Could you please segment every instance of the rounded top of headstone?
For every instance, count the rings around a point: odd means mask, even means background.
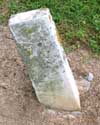
[[[50,15],[50,11],[49,8],[40,8],[42,9],[31,10],[26,12],[22,12],[11,16],[10,20],[9,21],[9,25],[15,24],[23,22],[30,21],[34,18],[36,19],[37,18],[41,18],[41,17]]]

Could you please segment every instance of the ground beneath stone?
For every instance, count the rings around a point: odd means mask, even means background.
[[[29,77],[26,68],[17,51],[15,42],[12,37],[8,28],[9,27],[6,27],[0,26],[0,125],[100,125],[100,58],[98,57],[93,57],[93,56],[89,50],[84,47],[77,50],[68,54],[67,57],[73,72],[79,88],[80,93],[81,105],[81,111],[74,112],[62,111],[55,110],[49,109],[39,103],[35,95],[35,93],[32,87],[31,80],[30,82]],[[88,91],[84,91],[86,89],[80,90],[79,84],[81,86],[82,80],[83,82],[85,75],[89,72],[93,73],[94,77],[94,78]]]

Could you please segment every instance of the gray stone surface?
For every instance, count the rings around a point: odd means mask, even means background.
[[[16,41],[18,50],[23,60],[27,67],[28,72],[37,96],[39,101],[47,106],[54,108],[62,109],[67,110],[79,110],[80,108],[80,103],[78,90],[74,79],[67,60],[65,54],[61,45],[60,45],[55,25],[52,19],[52,17],[49,11],[49,9],[37,9],[39,10],[35,10],[18,14],[15,15],[10,18],[9,22],[9,26],[12,33]]]

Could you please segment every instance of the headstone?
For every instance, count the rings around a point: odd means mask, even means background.
[[[16,41],[17,47],[20,54],[22,58],[24,63],[25,63],[31,80],[37,96],[38,100],[43,104],[52,108],[62,109],[67,110],[79,110],[80,108],[80,103],[78,90],[73,76],[67,60],[63,49],[61,45],[60,44],[60,40],[58,36],[54,21],[52,19],[49,9],[45,8],[47,9],[39,9],[21,13],[12,16],[9,21],[9,26],[12,33]]]

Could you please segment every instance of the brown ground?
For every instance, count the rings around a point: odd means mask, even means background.
[[[35,95],[25,67],[22,61],[17,52],[15,43],[7,27],[4,27],[0,26],[0,125],[100,125],[100,58],[96,58],[91,56],[91,54],[88,49],[84,49],[82,48],[71,53],[67,55],[72,69],[74,73],[76,79],[80,84],[82,83],[78,81],[82,81],[87,72],[92,72],[94,75],[94,79],[91,84],[89,91],[84,91],[84,89],[80,91],[81,104],[82,110],[81,108],[81,112],[74,112],[70,113],[66,111],[56,111],[49,109],[48,109],[39,103]]]

